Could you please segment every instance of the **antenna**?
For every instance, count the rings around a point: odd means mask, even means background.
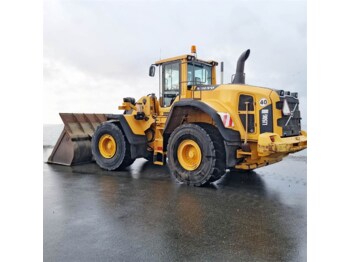
[[[223,81],[224,77],[224,62],[221,62],[221,68],[220,66],[221,76],[221,84],[223,84],[224,79]]]

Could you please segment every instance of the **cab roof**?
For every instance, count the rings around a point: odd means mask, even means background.
[[[192,54],[187,54],[189,55],[183,55],[170,58],[160,60],[155,62],[155,65],[160,65],[164,63],[186,59],[189,57],[196,57]],[[196,59],[193,61],[196,61],[208,64],[213,64],[217,65],[218,63],[216,61],[210,60],[209,61],[207,60]]]

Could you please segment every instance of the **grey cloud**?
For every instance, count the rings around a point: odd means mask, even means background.
[[[196,43],[199,57],[225,62],[225,82],[229,82],[231,74],[235,72],[236,60],[245,49],[250,48],[252,52],[246,66],[247,83],[301,92],[302,97],[306,97],[306,1],[44,1],[44,60],[44,79],[45,97],[57,105],[45,117],[46,122],[57,118],[55,110],[64,111],[65,108],[77,109],[70,104],[71,100],[65,94],[68,90],[74,94],[80,94],[86,101],[75,103],[85,109],[114,110],[123,96],[139,96],[152,92],[158,93],[157,79],[147,77],[148,66],[160,57],[164,58],[188,53],[191,45]],[[61,73],[66,68],[72,68],[72,73]],[[114,97],[113,107],[108,105],[110,97]],[[108,99],[100,94],[109,94]],[[97,96],[102,101],[95,101]],[[306,117],[306,110],[302,115]]]

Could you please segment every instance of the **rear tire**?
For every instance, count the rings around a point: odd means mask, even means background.
[[[113,123],[109,122],[104,122],[97,128],[92,138],[92,154],[98,165],[102,168],[108,170],[121,170],[131,165],[135,160],[131,158],[130,145],[124,135],[122,131],[118,126]]]
[[[188,185],[201,186],[217,180],[223,175],[225,174],[225,152],[223,140],[217,128],[209,124],[201,123],[197,124],[185,124],[180,126],[174,130],[169,139],[168,148],[168,163],[170,171],[175,178],[180,182],[187,183]]]

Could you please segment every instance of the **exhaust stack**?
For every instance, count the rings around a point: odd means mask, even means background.
[[[234,84],[245,84],[245,77],[244,68],[245,62],[249,56],[250,54],[250,49],[249,49],[242,53],[237,62],[237,64],[236,73],[232,82]]]

